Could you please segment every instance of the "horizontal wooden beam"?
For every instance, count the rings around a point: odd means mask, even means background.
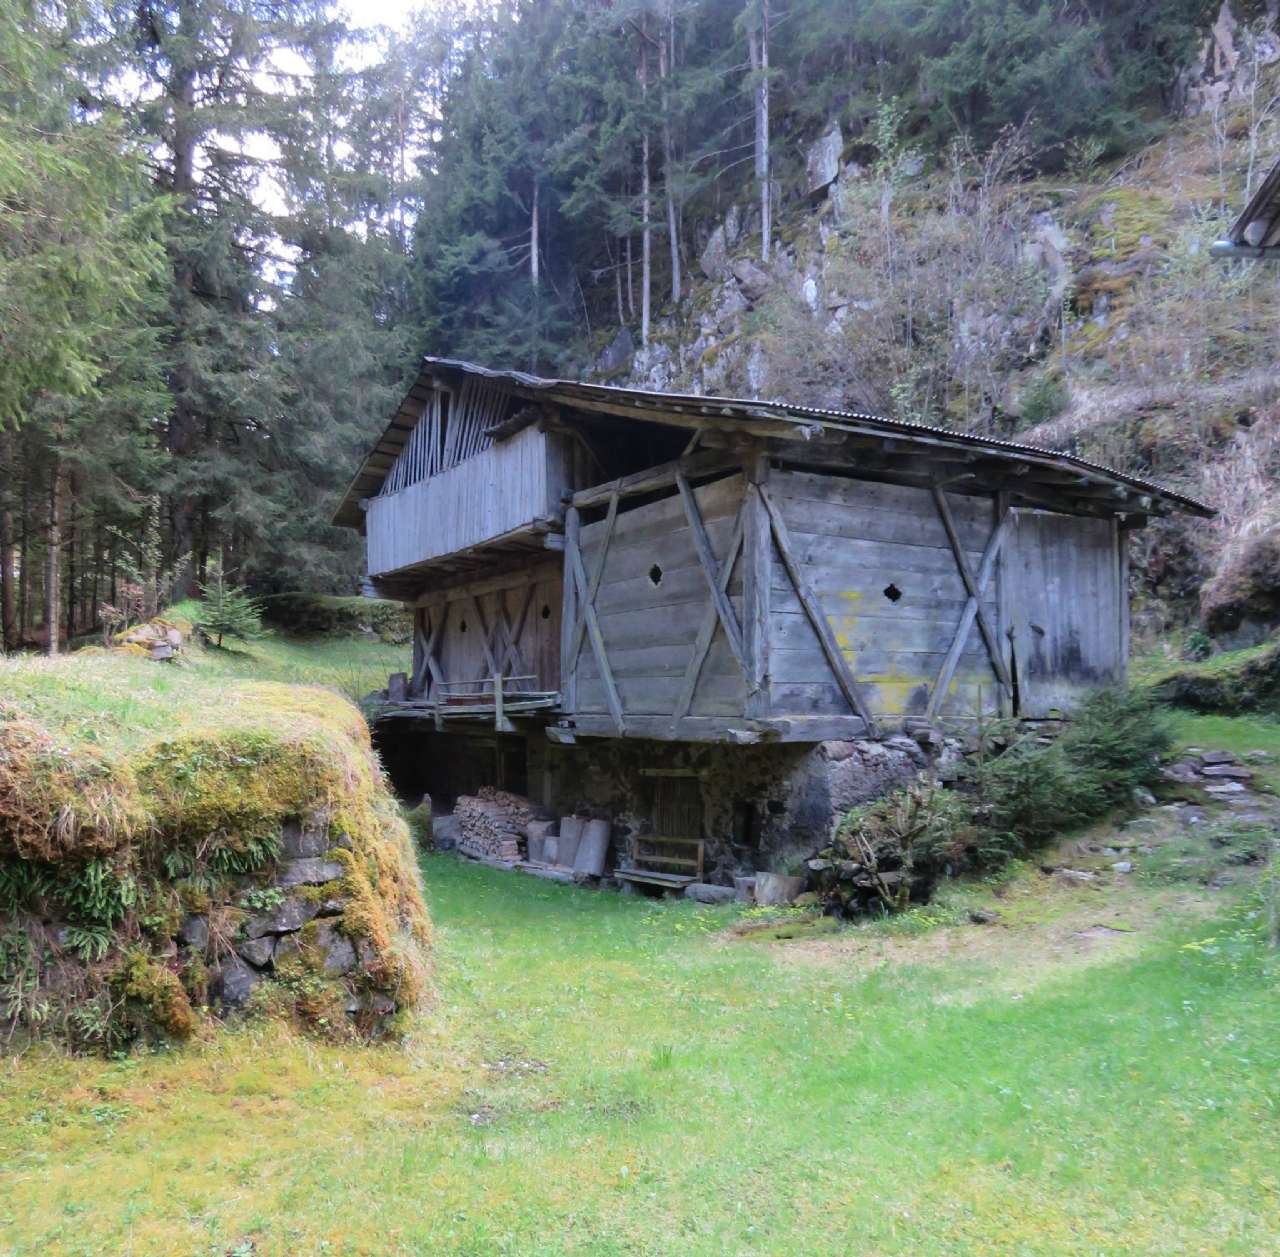
[[[580,510],[607,504],[614,495],[621,497],[634,496],[676,486],[678,473],[690,478],[712,475],[718,472],[734,473],[740,470],[739,463],[719,450],[698,453],[576,492],[570,499],[572,506]]]
[[[761,436],[791,442],[811,441],[822,433],[823,423],[799,423],[791,420],[766,417],[745,419],[720,414],[718,408],[708,407],[706,411],[682,411],[639,403],[616,403],[592,397],[588,399],[559,395],[558,400],[583,411],[607,414],[640,422],[650,422],[685,428],[719,427],[724,430],[755,436]]]

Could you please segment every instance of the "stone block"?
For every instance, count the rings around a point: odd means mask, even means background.
[[[248,1002],[253,990],[260,978],[257,972],[239,956],[233,954],[225,959],[211,974],[210,991],[214,1003],[225,1009],[240,1009]]]
[[[282,864],[275,879],[275,884],[285,888],[302,885],[322,885],[342,878],[345,873],[345,866],[339,862],[310,857],[291,860]]]
[[[276,942],[272,936],[265,935],[256,938],[244,940],[237,945],[236,951],[239,956],[258,968],[264,967],[271,962]]]
[[[684,893],[686,898],[705,904],[715,904],[733,901],[736,897],[735,887],[695,882],[686,886]]]
[[[279,907],[269,912],[250,918],[245,924],[241,933],[247,938],[252,939],[270,935],[277,935],[299,930],[317,914],[317,906],[300,897],[290,897]]]
[[[285,823],[282,829],[283,854],[290,859],[309,858],[322,856],[331,848],[325,827],[293,820]]]
[[[207,945],[209,940],[208,917],[202,914],[190,916],[183,922],[179,930],[178,937],[181,942],[195,951],[203,951]]]

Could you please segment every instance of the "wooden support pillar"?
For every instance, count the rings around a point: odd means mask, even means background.
[[[579,609],[575,578],[570,556],[577,553],[580,542],[580,514],[578,508],[570,507],[565,514],[565,556],[563,568],[561,629],[561,708],[569,713],[576,710],[577,701],[576,672],[576,660],[571,655]]]
[[[745,463],[743,555],[743,646],[747,685],[745,715],[749,718],[759,718],[769,715],[772,707],[770,669],[770,629],[773,546],[768,512],[760,495],[769,475],[768,459],[763,451],[755,451]]]

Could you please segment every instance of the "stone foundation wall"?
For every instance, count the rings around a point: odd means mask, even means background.
[[[757,746],[660,742],[626,739],[583,740],[571,747],[530,740],[530,782],[544,782],[547,796],[540,800],[561,815],[573,812],[612,820],[615,861],[625,855],[631,834],[651,832],[655,777],[661,773],[696,774],[702,801],[708,881],[728,882],[735,873],[783,869],[825,845],[847,809],[875,799],[908,782],[940,757],[905,736],[886,740]],[[953,753],[942,747],[943,758]]]

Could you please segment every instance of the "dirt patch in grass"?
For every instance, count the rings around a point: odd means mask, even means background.
[[[1131,959],[1165,930],[1167,922],[1206,919],[1223,909],[1225,889],[1255,879],[1262,865],[1245,863],[1238,854],[1233,811],[1225,808],[1158,808],[1131,830],[1100,826],[1044,853],[1037,864],[1021,864],[996,882],[945,886],[935,901],[898,918],[852,926],[828,938],[799,938],[773,949],[777,964],[828,967],[845,975],[885,968],[953,966],[958,980],[932,996],[936,1003],[963,1003],[1000,992],[1018,996],[1082,967]],[[1127,873],[1111,868],[1120,862],[1132,865]],[[1194,826],[1186,822],[1186,813],[1201,817]]]

